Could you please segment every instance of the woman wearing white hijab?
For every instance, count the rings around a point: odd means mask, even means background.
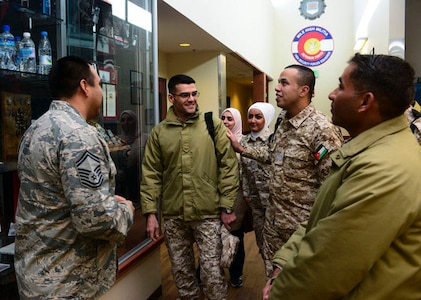
[[[240,174],[240,190],[234,205],[234,211],[237,218],[234,222],[230,224],[231,228],[231,234],[238,237],[240,241],[236,255],[232,264],[229,269],[231,286],[239,288],[243,285],[242,276],[245,258],[244,241],[244,231],[242,225],[245,214],[247,210],[247,205],[243,198],[241,188],[241,169],[239,164]],[[240,143],[242,136],[242,121],[240,112],[234,108],[227,108],[222,112],[221,117],[224,124],[232,133]],[[240,155],[238,155],[239,163],[240,165]]]
[[[268,203],[269,193],[269,183],[270,165],[261,163],[245,157],[241,157],[242,177],[242,183],[243,197],[252,209],[253,222],[257,245],[263,259],[263,229],[266,207]],[[249,125],[251,132],[242,138],[241,145],[253,147],[254,146],[268,146],[269,138],[272,133],[269,127],[275,115],[275,109],[272,104],[261,102],[257,102],[249,107],[247,116]]]

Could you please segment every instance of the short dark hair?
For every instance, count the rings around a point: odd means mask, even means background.
[[[49,74],[49,84],[51,95],[53,99],[68,98],[72,97],[76,92],[82,79],[85,79],[89,85],[93,86],[95,85],[94,78],[92,75],[90,67],[90,63],[86,60],[80,57],[74,56],[67,56],[60,59],[53,65]]]
[[[195,80],[189,76],[183,74],[179,74],[177,75],[173,75],[175,76],[171,77],[168,83],[168,89],[169,93],[175,93],[176,91],[176,85],[181,84],[190,84],[195,83]]]
[[[415,72],[411,65],[399,57],[387,55],[365,55],[357,53],[348,61],[356,67],[351,71],[350,78],[357,92],[361,93],[366,92],[372,92],[378,101],[380,113],[384,118],[389,119],[401,115],[414,100],[415,88]]]
[[[286,67],[285,69],[292,68],[293,68],[297,70],[299,75],[298,82],[299,85],[302,86],[306,85],[309,86],[309,99],[311,100],[312,97],[314,93],[315,83],[315,76],[313,70],[307,67],[301,65],[295,64],[294,64]]]

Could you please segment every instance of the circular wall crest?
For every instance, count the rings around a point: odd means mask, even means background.
[[[300,4],[299,11],[300,9],[300,14],[306,19],[313,20],[320,17],[324,12],[326,5],[323,0],[302,0]]]
[[[301,30],[296,34],[292,43],[292,53],[295,59],[301,64],[309,67],[313,67],[318,66],[322,64],[328,60],[331,56],[333,52],[334,47],[334,43],[333,39],[331,35],[327,30],[322,27],[318,26],[310,26]]]

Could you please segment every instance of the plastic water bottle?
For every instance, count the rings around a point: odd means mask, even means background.
[[[1,68],[3,69],[16,70],[17,68],[14,61],[15,53],[15,42],[14,37],[10,32],[10,26],[8,25],[3,25],[2,30],[3,28],[3,32],[0,38],[1,39],[0,46],[2,48],[1,52],[2,56],[1,61]]]
[[[51,15],[51,0],[42,0],[42,10],[43,14],[50,15]]]
[[[4,69],[5,51],[5,41],[3,37],[3,33],[0,33],[0,68],[3,69]]]
[[[20,47],[20,71],[24,72],[35,73],[36,73],[36,58],[35,45],[32,39],[31,38],[31,34],[28,32],[24,32],[23,35],[23,39],[21,40]]]
[[[19,36],[15,36],[15,56],[14,58],[15,64],[18,70],[20,67],[20,49],[21,37]]]
[[[38,72],[39,74],[48,75],[52,65],[52,51],[50,42],[48,38],[48,34],[46,31],[42,31],[41,34],[41,39],[39,43],[38,51],[38,55],[39,67]]]

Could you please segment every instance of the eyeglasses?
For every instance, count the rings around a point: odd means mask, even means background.
[[[173,96],[177,96],[183,99],[187,99],[191,97],[199,97],[200,93],[198,91],[194,91],[190,93],[186,92],[184,92],[179,94],[175,94],[171,93]]]

